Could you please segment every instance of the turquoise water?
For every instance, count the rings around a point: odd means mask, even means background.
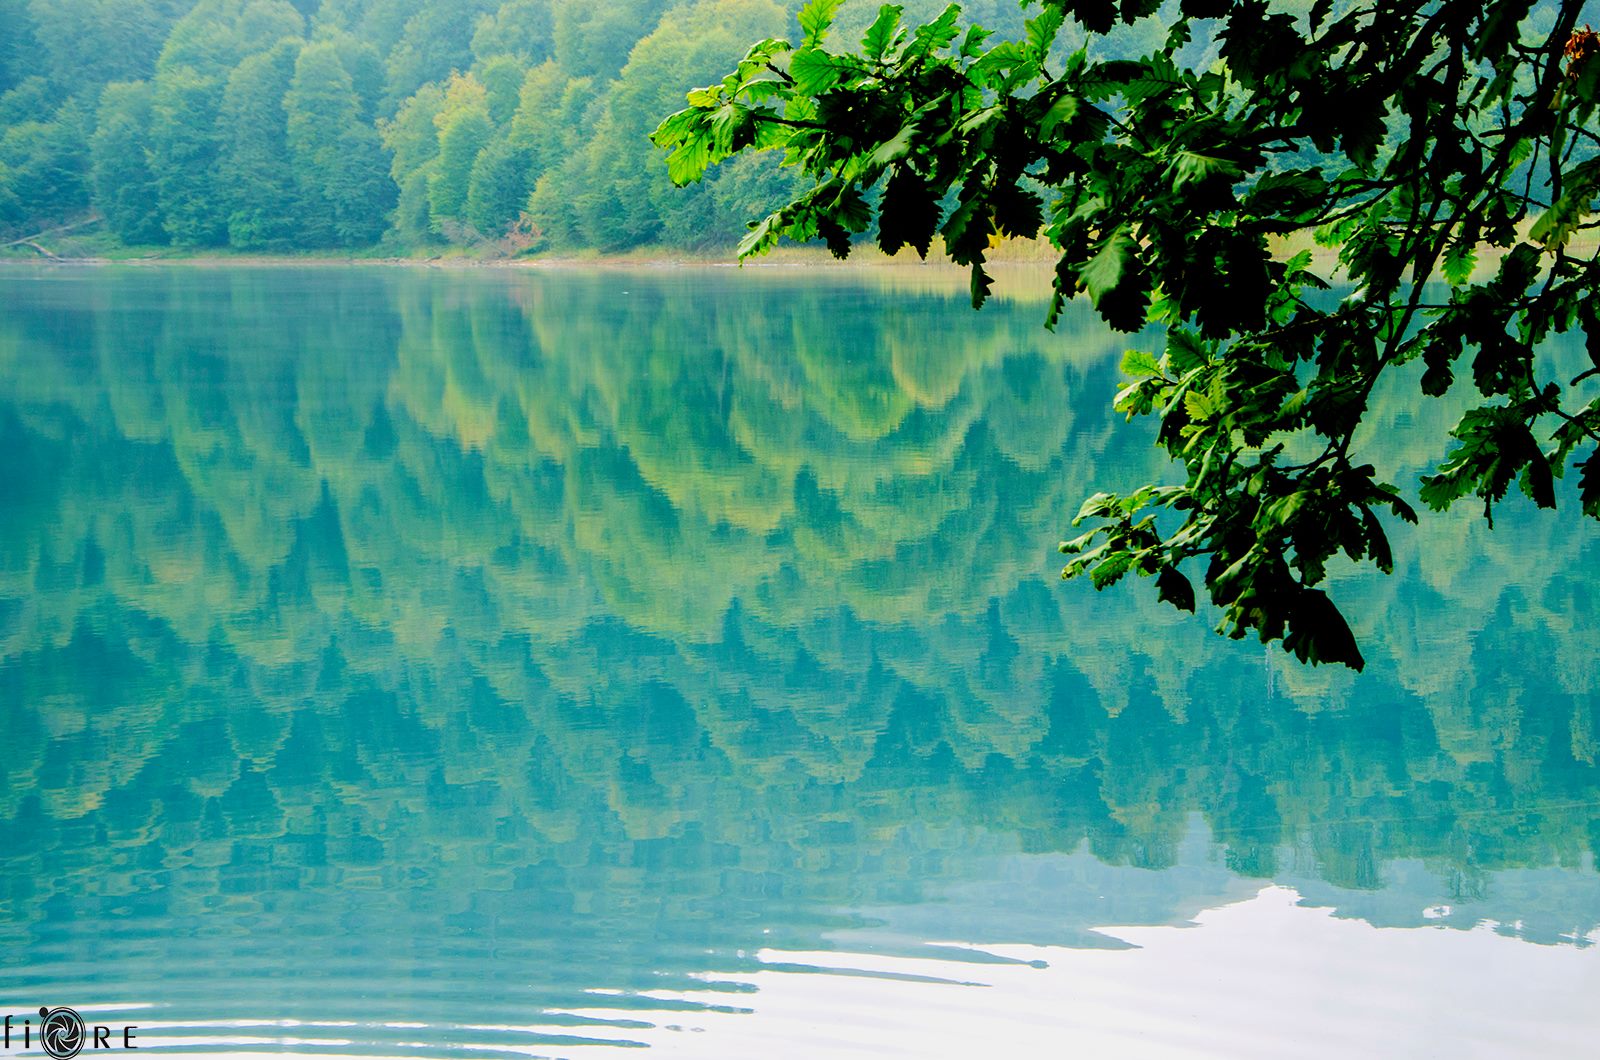
[[[1164,473],[1147,434],[1108,413],[1122,341],[1080,314],[1049,335],[1024,277],[979,315],[941,274],[704,270],[491,271],[188,269],[0,270],[0,1003],[16,1013],[69,1004],[164,1051],[572,1057],[634,1045],[682,1055],[1571,1055],[1599,1029],[1600,668],[1595,661],[1600,532],[1509,503],[1492,533],[1467,509],[1395,532],[1396,576],[1338,575],[1369,670],[1308,669],[1155,604],[1150,587],[1061,584],[1055,545],[1084,495]],[[1377,407],[1369,457],[1407,486],[1434,460],[1450,409],[1391,400]]]

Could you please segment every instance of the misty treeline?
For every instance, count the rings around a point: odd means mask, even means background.
[[[687,192],[673,188],[648,134],[693,86],[717,79],[753,40],[792,32],[794,0],[626,0],[5,0],[0,5],[0,235],[9,240],[99,218],[114,238],[133,246],[230,247],[270,252],[383,244],[402,250],[451,244],[517,251],[532,248],[695,246],[734,240],[746,219],[789,197],[791,177],[771,154],[738,160]],[[1022,17],[1011,0],[982,0],[967,7],[974,20],[1005,29]],[[846,21],[869,22],[876,3],[848,4]],[[936,11],[940,0],[910,0],[905,7]]]

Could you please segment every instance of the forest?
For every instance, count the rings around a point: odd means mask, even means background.
[[[737,160],[691,190],[675,190],[649,134],[664,115],[682,106],[686,90],[717,78],[754,40],[789,32],[796,3],[773,0],[635,0],[621,5],[560,0],[14,0],[0,6],[0,243],[63,230],[115,247],[230,248],[262,254],[379,247],[394,254],[460,246],[492,255],[548,250],[731,246],[747,221],[793,193],[794,179],[771,154]],[[1006,0],[967,4],[969,17],[1004,32],[1020,30],[1022,11]],[[865,25],[876,4],[848,4],[840,26]],[[908,15],[925,15],[943,6],[933,0],[911,0]]]

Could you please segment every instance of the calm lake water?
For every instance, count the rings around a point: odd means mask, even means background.
[[[942,274],[707,270],[519,271],[8,268],[0,272],[0,1001],[16,1017],[67,1004],[161,1052],[389,1056],[606,1056],[627,1045],[693,1056],[1592,1056],[1600,1026],[1600,664],[1600,532],[1509,503],[1491,535],[1468,508],[1395,533],[1396,576],[1340,575],[1369,670],[1307,669],[1156,604],[1148,583],[1104,593],[1059,581],[1055,546],[1084,495],[1164,473],[1148,436],[1109,413],[1123,341],[1080,313],[1047,334],[1038,300],[1000,300],[976,315]],[[1392,400],[1377,407],[1369,456],[1408,488],[1435,458],[1450,409]]]

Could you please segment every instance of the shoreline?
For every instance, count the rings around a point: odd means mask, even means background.
[[[893,256],[885,255],[872,242],[863,242],[847,259],[838,259],[822,247],[786,246],[741,263],[731,247],[725,252],[675,251],[655,246],[611,255],[597,252],[552,253],[526,257],[486,257],[458,251],[424,255],[336,254],[317,252],[271,254],[222,251],[180,252],[158,247],[143,255],[133,247],[125,257],[100,254],[64,255],[22,254],[0,247],[0,267],[259,268],[323,268],[338,267],[421,268],[462,271],[489,270],[515,271],[748,269],[767,271],[914,273],[966,281],[969,270],[934,251],[924,260],[909,251]],[[984,267],[997,272],[1053,271],[1058,251],[1043,240],[1016,240],[995,246]],[[1286,240],[1271,249],[1280,261],[1303,249],[1312,252],[1313,267],[1337,284],[1340,273],[1337,250],[1312,243],[1308,236]],[[1505,250],[1485,247],[1472,270],[1474,283],[1490,277]],[[1591,250],[1595,240],[1574,241],[1575,249]]]
[[[607,255],[565,255],[530,258],[477,258],[469,256],[338,256],[315,254],[229,254],[201,253],[135,257],[116,257],[97,255],[43,257],[0,254],[0,266],[257,267],[405,267],[470,270],[524,270],[590,268],[651,268],[860,269],[927,269],[965,274],[968,268],[932,255],[925,261],[913,255],[890,257],[864,248],[847,259],[837,259],[825,251],[811,252],[797,247],[741,262],[731,254],[725,256],[659,253]],[[1000,258],[986,262],[986,267],[1039,267],[1053,265],[1054,258]]]
[[[63,252],[25,254],[11,247],[0,248],[0,265],[95,265],[214,267],[310,267],[343,266],[420,267],[451,269],[714,268],[929,269],[966,274],[966,267],[953,264],[935,248],[924,261],[908,250],[892,257],[881,252],[871,240],[856,245],[848,259],[837,259],[822,246],[785,246],[741,263],[732,245],[719,250],[683,250],[660,246],[647,246],[611,254],[593,250],[548,251],[526,256],[493,255],[455,247],[412,253],[383,253],[381,249],[349,253],[320,251],[261,253],[224,248],[185,250],[167,247],[109,247],[103,242],[66,239],[58,246]],[[988,265],[1055,265],[1057,251],[1045,240],[1016,240],[994,247]]]
[[[616,255],[574,254],[519,258],[481,258],[468,255],[408,256],[351,256],[280,254],[204,253],[122,258],[105,256],[56,257],[0,255],[0,272],[9,267],[21,270],[119,269],[199,273],[232,270],[314,270],[345,269],[430,270],[437,273],[500,275],[508,280],[517,275],[606,273],[662,276],[746,272],[750,282],[788,283],[801,280],[881,286],[893,290],[939,292],[965,299],[969,296],[970,270],[932,253],[924,261],[912,253],[889,257],[870,244],[859,247],[848,259],[838,260],[823,248],[787,247],[741,264],[730,251],[725,255],[649,251]],[[1039,257],[1035,248],[1004,248],[986,265],[995,281],[989,297],[999,302],[1042,303],[1050,298],[1055,259]]]
[[[0,256],[0,266],[60,266],[92,267],[121,266],[144,268],[167,267],[401,267],[468,270],[525,270],[591,268],[733,268],[778,269],[813,268],[846,270],[867,268],[880,269],[930,269],[966,273],[967,269],[944,260],[852,259],[841,261],[826,257],[812,259],[739,261],[735,259],[613,256],[499,260],[464,258],[387,257],[362,258],[285,255],[186,255],[155,258],[114,258],[101,256],[34,258]],[[988,262],[989,266],[1043,265],[1047,262],[999,262]]]

